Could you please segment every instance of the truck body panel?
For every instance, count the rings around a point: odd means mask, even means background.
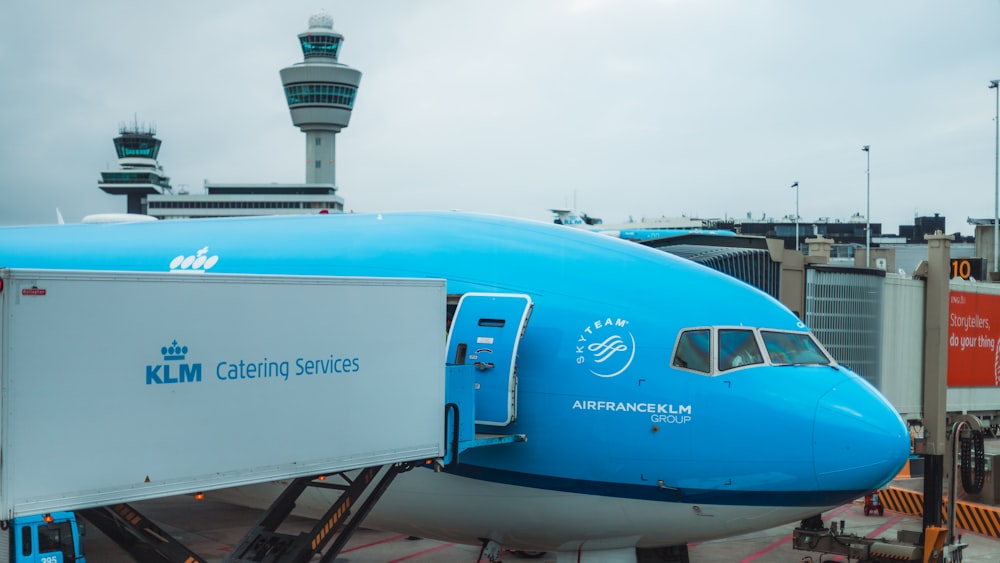
[[[0,270],[0,345],[0,518],[110,504],[351,469],[365,466],[443,456],[445,281],[428,279],[103,272],[47,270]]]

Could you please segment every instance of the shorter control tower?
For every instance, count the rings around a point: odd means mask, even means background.
[[[309,29],[298,35],[305,61],[281,69],[280,74],[293,124],[301,129],[306,135],[306,184],[335,184],[335,135],[348,126],[356,94],[361,78],[361,72],[338,62],[339,49],[343,43],[343,36],[333,30],[333,19],[328,13],[322,11],[309,18]]]
[[[153,194],[173,193],[167,177],[156,159],[162,142],[155,137],[156,131],[154,125],[146,126],[135,121],[131,124],[123,123],[119,124],[119,136],[113,140],[120,168],[101,171],[101,179],[98,183],[99,188],[112,195],[127,195],[127,213],[143,214],[147,212],[146,197]]]

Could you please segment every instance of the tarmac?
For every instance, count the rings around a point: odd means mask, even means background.
[[[259,511],[210,500],[195,501],[190,495],[133,503],[136,508],[210,563],[220,562],[259,517]],[[419,539],[411,539],[404,535],[360,528],[335,561],[342,563],[394,563],[406,561],[416,563],[473,563],[478,561],[480,547]],[[808,556],[816,563],[848,560],[844,557],[792,550],[792,534],[795,523],[741,536],[689,545],[691,563],[802,563]],[[844,533],[895,539],[897,530],[919,530],[922,524],[919,519],[886,511],[883,516],[865,516],[860,500],[823,514],[825,521],[844,522]],[[1000,540],[961,530],[955,530],[967,545],[962,561],[966,563],[1000,563]],[[93,526],[87,526],[87,557],[92,563],[132,563],[132,559]],[[312,526],[312,520],[292,516],[281,531],[289,533],[304,531]],[[556,563],[555,554],[548,554],[533,560],[543,563]],[[501,558],[508,563],[523,560],[513,553],[504,553]]]

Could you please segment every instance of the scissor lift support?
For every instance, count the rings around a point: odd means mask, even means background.
[[[476,434],[473,416],[461,417],[461,405],[475,405],[473,365],[446,367],[447,375],[445,417],[445,456],[441,459],[408,461],[368,467],[326,475],[307,476],[293,479],[226,558],[225,563],[309,563],[318,554],[322,554],[321,563],[333,562],[397,475],[423,465],[434,465],[445,468],[457,465],[460,454],[468,449],[526,441],[524,434]],[[127,503],[81,510],[80,514],[117,543],[138,561],[145,563],[205,563],[204,559],[191,551]],[[311,486],[341,491],[339,497],[309,531],[294,535],[278,531],[294,509],[300,496]]]

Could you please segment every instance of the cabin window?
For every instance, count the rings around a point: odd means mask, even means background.
[[[721,371],[763,363],[764,361],[753,331],[745,329],[720,329],[718,333],[719,349],[719,370]]]
[[[673,366],[704,373],[711,373],[711,334],[709,329],[685,330],[679,338],[673,361]]]
[[[32,555],[32,530],[30,526],[26,525],[21,528],[21,536],[22,555],[27,556]]]
[[[39,553],[45,553],[60,551],[61,543],[61,531],[59,526],[55,525],[50,525],[46,526],[42,526],[38,528],[38,533]]]
[[[760,331],[770,360],[772,364],[781,365],[806,364],[815,364],[824,365],[831,364],[830,360],[809,333],[800,333],[765,331]]]
[[[39,554],[50,553],[63,553],[63,561],[69,561],[75,550],[71,524],[68,522],[61,522],[61,523],[44,526],[38,528],[39,548]]]

